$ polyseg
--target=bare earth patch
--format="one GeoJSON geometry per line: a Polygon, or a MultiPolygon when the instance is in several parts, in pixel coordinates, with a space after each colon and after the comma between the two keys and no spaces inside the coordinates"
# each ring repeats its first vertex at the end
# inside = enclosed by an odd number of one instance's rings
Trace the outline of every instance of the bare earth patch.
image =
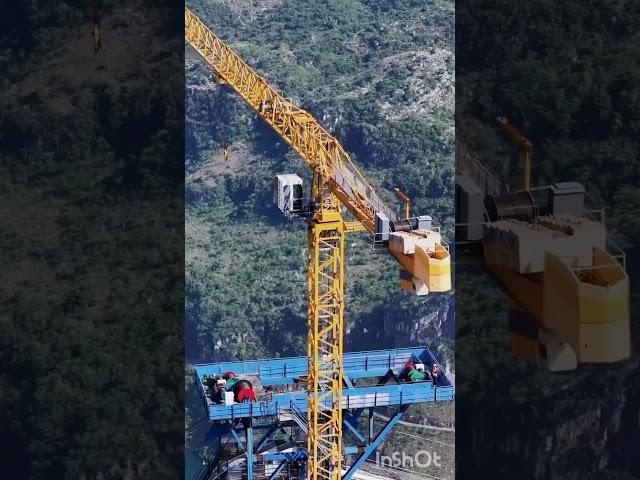
{"type": "Polygon", "coordinates": [[[239,175],[248,163],[247,160],[250,155],[250,151],[249,146],[243,143],[238,143],[229,145],[228,154],[228,159],[225,161],[222,149],[217,150],[203,166],[187,177],[187,182],[201,182],[210,187],[214,187],[218,178],[224,175],[239,175]]]}
{"type": "Polygon", "coordinates": [[[101,86],[118,88],[125,81],[129,89],[144,85],[149,73],[154,56],[159,52],[153,44],[153,36],[148,27],[152,24],[158,25],[159,21],[147,18],[147,15],[154,15],[153,10],[145,9],[140,3],[126,8],[115,8],[113,13],[105,14],[102,21],[103,49],[96,54],[93,50],[91,32],[91,25],[89,21],[77,26],[73,34],[57,45],[53,45],[50,52],[43,56],[40,64],[25,76],[23,80],[14,83],[2,96],[9,98],[20,98],[35,95],[53,112],[62,115],[73,114],[76,110],[73,102],[83,89],[101,86]]]}

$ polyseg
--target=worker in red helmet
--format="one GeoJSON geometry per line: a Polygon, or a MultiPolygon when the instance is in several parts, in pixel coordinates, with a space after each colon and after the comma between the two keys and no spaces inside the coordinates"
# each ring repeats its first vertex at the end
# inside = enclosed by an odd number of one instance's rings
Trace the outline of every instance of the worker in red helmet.
{"type": "Polygon", "coordinates": [[[239,403],[248,402],[255,402],[256,398],[254,390],[251,382],[245,379],[240,379],[234,384],[233,389],[234,397],[235,401],[239,403]]]}
{"type": "Polygon", "coordinates": [[[410,362],[405,365],[401,377],[411,382],[417,382],[421,381],[428,380],[429,376],[428,372],[425,372],[422,364],[418,365],[410,362]]]}
{"type": "Polygon", "coordinates": [[[243,388],[238,392],[237,396],[237,400],[239,403],[248,402],[255,402],[256,398],[255,393],[252,388],[251,388],[245,387],[247,388],[243,388]]]}
{"type": "Polygon", "coordinates": [[[223,374],[223,379],[226,380],[226,389],[227,391],[231,391],[233,387],[237,380],[236,376],[234,372],[227,372],[223,374]]]}
{"type": "Polygon", "coordinates": [[[414,363],[410,361],[405,364],[402,371],[400,373],[399,377],[402,379],[408,379],[409,373],[416,368],[414,363]]]}

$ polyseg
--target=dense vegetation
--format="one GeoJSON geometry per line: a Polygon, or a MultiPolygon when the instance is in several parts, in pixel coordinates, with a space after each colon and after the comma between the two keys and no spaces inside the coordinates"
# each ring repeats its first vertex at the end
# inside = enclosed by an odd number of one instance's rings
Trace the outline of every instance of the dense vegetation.
{"type": "MultiPolygon", "coordinates": [[[[429,63],[419,70],[411,63],[412,55],[452,51],[452,4],[448,2],[411,2],[399,6],[392,2],[367,2],[348,0],[310,2],[266,2],[256,11],[240,2],[192,2],[188,5],[253,67],[322,122],[339,138],[383,197],[399,211],[400,203],[391,193],[394,186],[401,185],[414,200],[413,211],[432,215],[451,238],[453,213],[453,187],[452,96],[445,98],[443,106],[414,113],[406,107],[419,95],[408,86],[412,78],[425,77],[436,84],[442,79],[429,77],[429,63]]],[[[272,201],[272,179],[276,173],[293,172],[308,180],[307,167],[228,88],[212,86],[208,70],[191,50],[187,49],[186,199],[187,203],[187,320],[188,356],[194,360],[302,354],[305,340],[305,231],[301,222],[289,222],[280,217],[272,201]],[[224,165],[219,147],[226,136],[231,144],[229,164],[224,165]]],[[[365,333],[364,341],[359,337],[359,349],[435,340],[431,333],[413,338],[388,338],[385,344],[378,335],[385,318],[401,318],[414,322],[438,305],[438,298],[412,299],[397,287],[397,269],[392,259],[372,253],[367,240],[355,236],[348,242],[347,327],[365,333]]],[[[453,56],[442,59],[443,74],[452,73],[453,56]]]]}
{"type": "Polygon", "coordinates": [[[463,478],[474,478],[480,471],[496,478],[637,478],[640,467],[632,446],[640,435],[637,422],[640,382],[638,375],[638,300],[640,223],[637,214],[640,203],[640,150],[638,36],[640,9],[635,1],[510,2],[503,0],[457,2],[457,61],[456,134],[463,137],[512,187],[520,186],[521,168],[517,148],[501,134],[494,117],[506,114],[534,143],[534,184],[542,185],[556,181],[579,181],[606,210],[610,236],[625,249],[632,293],[632,330],[636,352],[630,361],[608,366],[584,365],[575,372],[553,375],[521,362],[514,362],[508,351],[506,296],[487,276],[468,269],[457,273],[457,316],[456,354],[459,367],[457,409],[459,413],[457,439],[458,470],[463,478]]]}
{"type": "Polygon", "coordinates": [[[2,16],[4,34],[0,51],[3,90],[0,111],[0,206],[2,221],[0,247],[0,466],[3,478],[54,479],[179,478],[183,461],[182,393],[183,363],[182,301],[183,297],[183,171],[183,100],[173,93],[182,88],[182,9],[162,6],[171,2],[105,2],[103,51],[94,56],[91,44],[90,2],[79,0],[53,3],[29,0],[5,9],[2,16]]]}
{"type": "MultiPolygon", "coordinates": [[[[407,2],[358,0],[288,1],[273,0],[253,3],[231,0],[203,1],[190,1],[187,5],[265,79],[314,116],[339,139],[383,199],[399,212],[401,205],[392,188],[400,185],[413,199],[412,212],[432,215],[451,242],[453,229],[453,2],[436,0],[407,2]]],[[[209,70],[189,47],[186,51],[186,311],[187,359],[193,362],[298,355],[306,354],[306,234],[303,222],[284,220],[273,203],[273,179],[276,173],[298,173],[309,186],[309,171],[303,162],[257,117],[230,88],[213,84],[209,70]],[[229,161],[224,162],[221,149],[224,137],[229,139],[229,161]]],[[[384,254],[373,252],[371,242],[355,233],[348,239],[345,319],[347,350],[362,350],[426,344],[437,350],[442,361],[453,370],[453,295],[416,298],[399,289],[396,261],[384,254]]],[[[197,421],[198,412],[188,412],[187,425],[197,421]]],[[[451,469],[453,454],[448,451],[447,468],[451,469]]],[[[191,388],[188,369],[187,392],[191,388]]]]}
{"type": "Polygon", "coordinates": [[[514,185],[520,183],[520,166],[516,149],[496,128],[495,115],[507,115],[534,143],[534,178],[538,184],[553,181],[571,180],[583,183],[591,195],[609,209],[615,238],[621,242],[630,256],[630,266],[637,269],[637,249],[633,248],[640,225],[628,216],[638,204],[637,186],[640,181],[640,146],[638,140],[640,133],[640,68],[635,61],[638,54],[637,31],[640,8],[636,2],[565,2],[561,5],[545,1],[530,5],[495,2],[490,7],[480,0],[473,10],[459,8],[458,81],[457,111],[460,133],[473,141],[484,158],[514,185]]]}

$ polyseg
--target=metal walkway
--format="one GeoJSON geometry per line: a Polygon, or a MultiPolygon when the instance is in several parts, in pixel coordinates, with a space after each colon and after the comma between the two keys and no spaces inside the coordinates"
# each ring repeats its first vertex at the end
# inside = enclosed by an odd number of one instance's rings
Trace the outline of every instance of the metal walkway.
{"type": "MultiPolygon", "coordinates": [[[[427,347],[351,353],[344,354],[344,369],[347,385],[343,388],[342,408],[347,409],[400,406],[443,400],[451,400],[454,396],[454,388],[440,367],[442,373],[439,386],[435,387],[430,381],[380,386],[367,386],[359,387],[353,384],[362,379],[382,377],[391,370],[397,376],[408,361],[421,362],[428,366],[439,363],[427,347]]],[[[287,414],[293,409],[303,413],[307,412],[307,396],[305,390],[270,394],[259,398],[257,402],[228,405],[212,403],[206,396],[204,386],[201,380],[203,376],[221,375],[228,371],[233,371],[236,375],[258,377],[262,387],[295,385],[295,379],[307,374],[307,357],[291,357],[293,358],[218,363],[214,364],[199,364],[195,366],[195,380],[210,420],[218,420],[275,416],[287,414]]]]}
{"type": "MultiPolygon", "coordinates": [[[[208,437],[212,447],[237,453],[225,459],[223,454],[214,455],[202,479],[257,480],[305,479],[307,416],[307,395],[303,384],[296,380],[306,375],[307,363],[306,356],[280,359],[199,364],[195,366],[195,381],[203,402],[203,412],[211,422],[208,437]],[[231,370],[239,377],[255,378],[264,391],[254,403],[215,404],[206,396],[201,377],[221,375],[231,370]],[[291,442],[285,449],[275,447],[274,438],[285,430],[291,442]],[[269,393],[271,388],[282,393],[269,393]]],[[[455,390],[436,358],[427,347],[349,353],[344,355],[345,372],[342,405],[343,410],[344,455],[351,460],[345,468],[342,480],[358,479],[359,470],[402,418],[412,404],[454,400],[455,390]],[[441,375],[439,385],[434,387],[431,381],[397,383],[376,385],[391,372],[397,376],[409,361],[424,364],[426,368],[436,363],[440,367],[441,375]],[[379,408],[383,408],[386,415],[380,420],[379,408]]]]}

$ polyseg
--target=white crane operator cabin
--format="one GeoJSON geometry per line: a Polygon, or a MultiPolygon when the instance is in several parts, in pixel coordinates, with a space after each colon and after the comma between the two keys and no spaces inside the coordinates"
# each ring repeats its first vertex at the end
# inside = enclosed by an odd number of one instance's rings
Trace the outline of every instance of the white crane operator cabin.
{"type": "Polygon", "coordinates": [[[303,197],[302,180],[297,174],[282,174],[276,175],[275,186],[275,196],[274,200],[279,210],[283,212],[287,217],[296,216],[302,214],[303,204],[303,197]]]}

